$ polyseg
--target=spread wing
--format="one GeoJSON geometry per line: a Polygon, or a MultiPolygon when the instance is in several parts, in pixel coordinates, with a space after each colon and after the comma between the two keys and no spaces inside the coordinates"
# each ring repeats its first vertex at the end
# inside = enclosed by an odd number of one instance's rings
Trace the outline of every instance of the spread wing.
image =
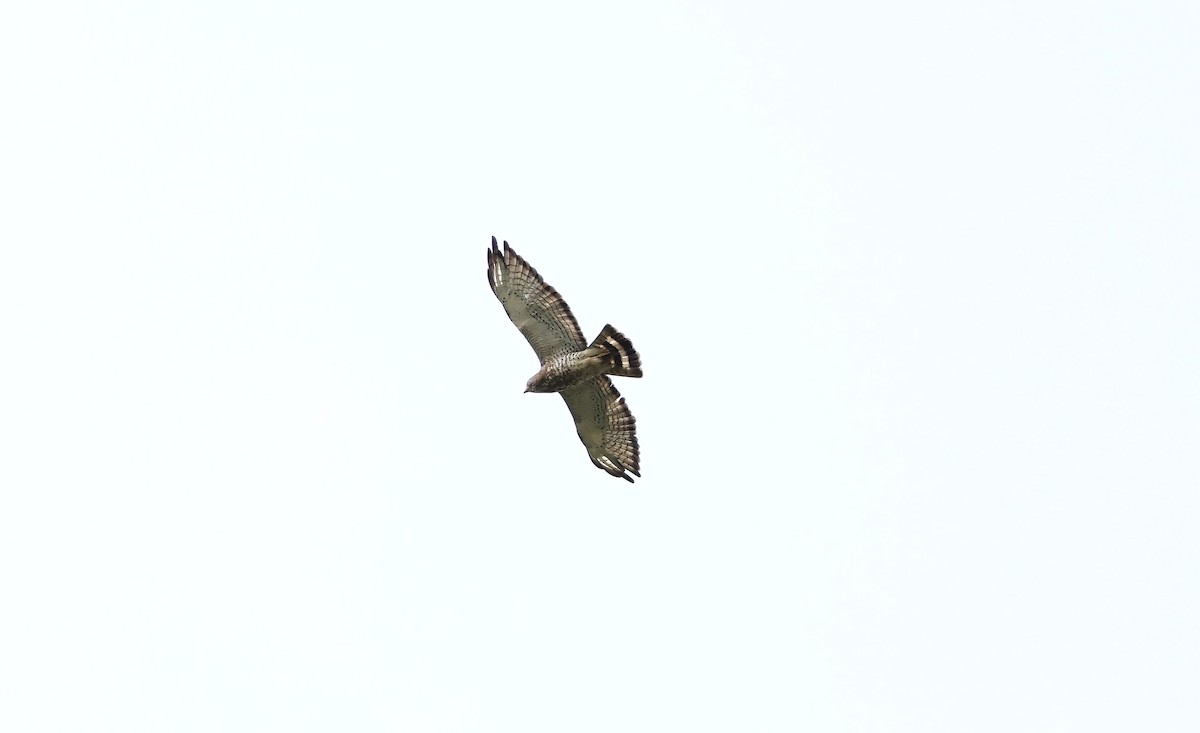
{"type": "Polygon", "coordinates": [[[555,289],[546,283],[530,265],[504,242],[502,253],[497,245],[497,240],[493,236],[491,248],[488,253],[488,278],[490,287],[505,309],[509,317],[529,342],[542,364],[552,355],[583,350],[586,346],[586,342],[575,318],[565,302],[555,289]]]}
{"type": "Polygon", "coordinates": [[[640,477],[639,449],[635,431],[635,420],[626,403],[607,376],[602,375],[563,390],[561,393],[574,419],[579,437],[587,449],[592,463],[610,474],[634,482],[629,474],[640,477]]]}

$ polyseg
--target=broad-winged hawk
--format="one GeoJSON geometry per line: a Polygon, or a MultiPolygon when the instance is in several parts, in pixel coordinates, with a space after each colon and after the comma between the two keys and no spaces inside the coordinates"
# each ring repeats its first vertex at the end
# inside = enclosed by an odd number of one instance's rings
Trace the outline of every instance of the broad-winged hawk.
{"type": "Polygon", "coordinates": [[[639,448],[635,432],[635,419],[608,376],[642,377],[640,358],[628,338],[608,324],[589,345],[569,307],[555,289],[546,283],[530,265],[504,242],[502,252],[494,236],[488,255],[488,282],[511,319],[532,346],[541,363],[539,371],[528,380],[525,392],[557,392],[561,394],[574,419],[578,435],[586,448],[592,463],[610,474],[633,482],[631,475],[640,477],[639,448]]]}

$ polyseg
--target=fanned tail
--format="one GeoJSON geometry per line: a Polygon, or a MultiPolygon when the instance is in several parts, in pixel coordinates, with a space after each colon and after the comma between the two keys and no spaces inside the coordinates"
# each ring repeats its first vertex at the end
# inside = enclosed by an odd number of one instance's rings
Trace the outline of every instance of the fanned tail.
{"type": "Polygon", "coordinates": [[[606,325],[588,348],[602,349],[605,360],[611,366],[604,372],[611,375],[638,378],[643,377],[640,358],[629,339],[610,325],[606,325]]]}

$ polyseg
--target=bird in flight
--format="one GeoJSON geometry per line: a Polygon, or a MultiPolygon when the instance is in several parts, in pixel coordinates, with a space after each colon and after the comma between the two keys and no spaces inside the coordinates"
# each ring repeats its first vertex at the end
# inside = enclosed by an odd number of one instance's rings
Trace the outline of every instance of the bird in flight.
{"type": "Polygon", "coordinates": [[[558,392],[563,398],[574,420],[577,432],[593,464],[612,475],[633,482],[631,475],[640,477],[639,447],[635,432],[635,419],[608,376],[642,377],[640,358],[628,338],[607,324],[589,345],[567,304],[555,289],[545,282],[533,267],[504,242],[502,251],[493,236],[488,258],[488,283],[512,321],[529,342],[541,363],[541,368],[527,382],[525,392],[558,392]]]}

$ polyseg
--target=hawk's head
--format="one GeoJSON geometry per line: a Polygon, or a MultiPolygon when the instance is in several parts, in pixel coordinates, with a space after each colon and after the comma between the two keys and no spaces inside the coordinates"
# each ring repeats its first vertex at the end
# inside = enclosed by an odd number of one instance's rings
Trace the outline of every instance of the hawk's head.
{"type": "Polygon", "coordinates": [[[536,373],[527,381],[526,385],[525,392],[546,393],[556,391],[552,376],[543,369],[536,373]]]}

